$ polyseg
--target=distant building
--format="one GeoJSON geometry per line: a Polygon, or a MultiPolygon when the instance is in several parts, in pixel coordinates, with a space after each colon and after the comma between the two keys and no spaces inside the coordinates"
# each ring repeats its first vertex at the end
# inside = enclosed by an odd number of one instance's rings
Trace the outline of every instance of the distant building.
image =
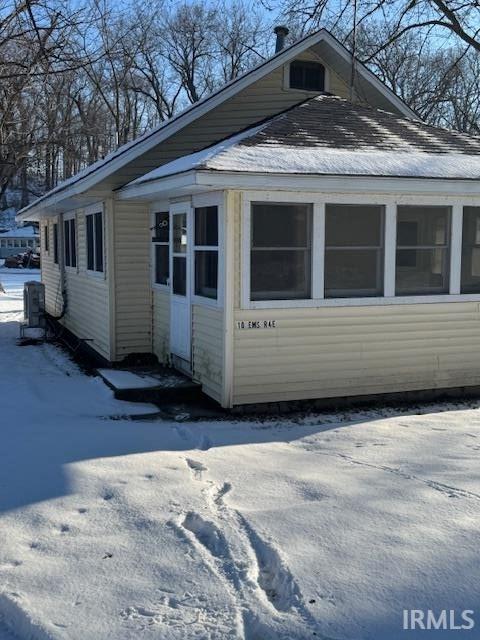
{"type": "Polygon", "coordinates": [[[27,226],[0,233],[0,258],[4,258],[8,256],[17,254],[30,249],[36,250],[39,248],[40,242],[39,234],[37,229],[31,226],[27,226]]]}

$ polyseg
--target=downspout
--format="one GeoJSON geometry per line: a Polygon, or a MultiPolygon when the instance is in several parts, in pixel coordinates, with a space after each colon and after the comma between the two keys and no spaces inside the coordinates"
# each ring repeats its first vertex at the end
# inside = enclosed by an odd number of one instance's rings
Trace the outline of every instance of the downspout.
{"type": "Polygon", "coordinates": [[[58,215],[57,227],[58,231],[57,236],[58,264],[60,273],[60,277],[59,277],[62,289],[61,293],[62,297],[62,308],[59,315],[55,315],[47,314],[50,319],[57,320],[61,320],[67,312],[68,306],[68,293],[66,277],[65,262],[64,239],[64,225],[63,212],[58,215]]]}

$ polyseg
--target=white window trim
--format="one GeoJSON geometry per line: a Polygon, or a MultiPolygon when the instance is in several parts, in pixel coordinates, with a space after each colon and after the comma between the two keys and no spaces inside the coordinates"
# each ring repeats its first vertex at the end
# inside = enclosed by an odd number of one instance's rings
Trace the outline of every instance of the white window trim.
{"type": "Polygon", "coordinates": [[[51,241],[52,241],[51,257],[54,268],[60,269],[61,248],[60,235],[61,232],[60,227],[61,221],[59,217],[58,217],[53,220],[52,227],[51,241]],[[55,225],[57,228],[57,261],[55,261],[55,225]]]}
{"type": "Polygon", "coordinates": [[[222,191],[196,195],[192,199],[192,261],[191,259],[192,304],[209,307],[216,309],[223,308],[224,304],[225,274],[223,269],[221,268],[224,263],[225,231],[225,200],[222,191]],[[195,294],[195,250],[201,250],[218,251],[217,299],[213,299],[195,294]],[[216,206],[218,218],[218,246],[216,247],[195,245],[195,208],[209,207],[216,206]]]}
{"type": "Polygon", "coordinates": [[[450,245],[450,278],[449,291],[451,295],[461,295],[461,270],[462,248],[463,216],[463,204],[457,203],[451,207],[451,219],[450,224],[451,230],[450,245]]]}
{"type": "Polygon", "coordinates": [[[170,291],[171,276],[170,269],[170,253],[171,251],[170,240],[166,243],[157,243],[153,242],[153,237],[155,226],[155,218],[157,213],[167,213],[169,216],[169,228],[171,223],[170,209],[170,205],[168,201],[160,201],[153,204],[150,208],[150,277],[152,290],[155,290],[164,293],[169,293],[170,291]],[[167,285],[155,282],[156,274],[156,263],[155,248],[157,244],[167,244],[169,251],[169,276],[167,285]]]}
{"type": "MultiPolygon", "coordinates": [[[[85,239],[85,268],[87,276],[95,279],[106,280],[106,245],[107,241],[106,237],[105,210],[104,202],[98,202],[87,207],[84,211],[85,239]],[[88,269],[88,249],[87,226],[87,216],[92,215],[98,213],[102,213],[103,244],[102,248],[103,254],[103,271],[92,270],[88,269]]],[[[95,237],[95,224],[93,228],[95,237]]],[[[78,255],[77,257],[77,265],[78,263],[78,255]]],[[[95,256],[93,261],[96,261],[95,256]]]]}
{"type": "MultiPolygon", "coordinates": [[[[170,243],[169,260],[170,283],[168,288],[171,298],[179,295],[187,298],[191,309],[193,302],[193,287],[192,283],[193,267],[193,229],[192,218],[193,216],[191,199],[184,199],[180,201],[170,203],[169,208],[170,243]],[[173,235],[174,231],[173,224],[173,216],[177,214],[186,214],[187,230],[187,252],[183,254],[178,252],[174,252],[173,247],[173,235]],[[186,295],[182,296],[173,292],[173,261],[175,257],[185,258],[187,262],[186,281],[186,295]]],[[[192,342],[192,335],[190,339],[192,342]]]]}
{"type": "Polygon", "coordinates": [[[378,194],[354,196],[350,194],[331,194],[320,197],[316,194],[270,191],[244,191],[241,210],[241,310],[261,309],[304,308],[358,306],[373,306],[462,302],[480,302],[480,294],[460,294],[463,211],[464,206],[480,206],[480,197],[473,204],[470,198],[463,199],[441,196],[384,196],[378,194]],[[284,300],[250,301],[250,253],[251,231],[251,204],[256,201],[267,202],[285,202],[313,204],[314,212],[312,243],[312,298],[301,300],[284,300]],[[362,204],[383,205],[385,209],[384,284],[384,295],[380,297],[346,298],[323,298],[324,293],[325,205],[330,204],[362,204]],[[415,205],[446,206],[451,207],[450,244],[450,289],[448,294],[404,296],[395,296],[396,230],[397,206],[410,204],[415,205]]]}
{"type": "Polygon", "coordinates": [[[72,211],[64,214],[63,217],[63,225],[66,221],[75,220],[75,240],[76,262],[76,266],[72,266],[66,265],[65,258],[66,258],[65,253],[66,244],[65,233],[65,229],[64,225],[62,229],[63,239],[63,261],[65,269],[68,273],[78,273],[79,258],[78,251],[78,224],[77,220],[76,211],[72,211]]]}
{"type": "MultiPolygon", "coordinates": [[[[155,290],[164,293],[170,293],[171,272],[169,276],[169,283],[166,285],[160,284],[155,282],[155,243],[152,242],[153,233],[155,222],[155,213],[162,212],[169,212],[169,226],[171,223],[170,211],[171,205],[168,199],[152,202],[150,209],[150,278],[152,290],[155,290]]],[[[170,256],[171,248],[169,243],[169,270],[170,268],[170,256]]]]}
{"type": "Polygon", "coordinates": [[[40,238],[41,246],[43,248],[43,252],[46,256],[50,257],[51,246],[50,229],[50,224],[48,218],[43,225],[42,227],[42,231],[43,237],[40,238]],[[45,237],[48,237],[48,249],[46,248],[45,244],[45,237]]]}
{"type": "Polygon", "coordinates": [[[304,93],[307,95],[317,95],[320,93],[315,90],[299,89],[290,87],[290,67],[291,63],[296,61],[311,62],[317,62],[324,66],[324,92],[330,92],[330,72],[329,68],[321,58],[317,56],[317,60],[309,59],[305,59],[300,56],[284,65],[283,70],[283,90],[290,92],[299,92],[304,93]]]}

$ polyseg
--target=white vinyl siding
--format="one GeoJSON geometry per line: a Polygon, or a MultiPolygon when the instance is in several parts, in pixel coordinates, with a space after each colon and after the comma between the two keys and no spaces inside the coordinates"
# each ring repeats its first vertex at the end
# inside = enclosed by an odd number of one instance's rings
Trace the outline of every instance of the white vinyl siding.
{"type": "Polygon", "coordinates": [[[114,238],[113,249],[114,267],[114,290],[115,302],[114,306],[115,320],[114,324],[115,340],[115,359],[120,360],[131,353],[152,353],[152,296],[150,282],[150,218],[148,205],[115,201],[114,206],[113,230],[114,238]]]}
{"type": "MultiPolygon", "coordinates": [[[[66,217],[74,213],[76,217],[77,227],[76,231],[77,239],[77,269],[65,269],[65,281],[68,294],[67,312],[60,322],[77,336],[106,359],[111,359],[110,340],[109,309],[109,291],[106,276],[101,278],[90,278],[86,270],[86,238],[85,215],[83,210],[79,209],[74,212],[69,212],[66,217]]],[[[59,265],[54,263],[54,253],[51,249],[48,254],[42,250],[41,265],[42,281],[45,285],[47,311],[55,317],[61,314],[63,306],[62,285],[59,265]]],[[[54,223],[58,224],[59,255],[62,250],[60,233],[62,218],[50,218],[50,247],[53,248],[53,233],[54,223]]]]}
{"type": "Polygon", "coordinates": [[[87,274],[86,253],[86,223],[84,210],[76,210],[77,225],[78,267],[77,271],[66,270],[66,280],[68,295],[67,313],[61,322],[79,338],[86,340],[86,344],[98,352],[107,359],[111,359],[110,340],[109,309],[109,290],[106,276],[101,278],[92,278],[87,274]]]}
{"type": "Polygon", "coordinates": [[[223,309],[217,309],[204,305],[193,305],[192,312],[192,346],[193,368],[193,378],[201,383],[203,391],[218,402],[222,402],[223,366],[223,309]]]}
{"type": "Polygon", "coordinates": [[[60,280],[60,273],[59,266],[54,261],[54,226],[57,222],[57,218],[49,218],[47,223],[44,228],[48,231],[50,252],[45,251],[44,243],[42,243],[41,252],[41,279],[45,286],[45,299],[46,309],[48,313],[54,316],[58,315],[61,311],[63,303],[62,294],[62,286],[60,280]]]}
{"type": "Polygon", "coordinates": [[[252,320],[252,312],[239,311],[235,312],[234,357],[234,404],[334,397],[466,386],[480,384],[480,309],[477,303],[461,303],[417,304],[397,306],[351,307],[314,309],[289,309],[255,312],[254,320],[275,320],[275,329],[239,330],[236,322],[252,320]]]}
{"type": "Polygon", "coordinates": [[[153,351],[160,363],[165,365],[169,363],[170,355],[170,292],[154,289],[153,292],[153,351]]]}

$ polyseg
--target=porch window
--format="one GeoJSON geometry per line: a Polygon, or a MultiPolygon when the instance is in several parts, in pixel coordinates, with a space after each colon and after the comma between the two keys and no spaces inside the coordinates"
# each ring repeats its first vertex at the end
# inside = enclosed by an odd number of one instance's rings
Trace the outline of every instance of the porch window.
{"type": "Polygon", "coordinates": [[[272,300],[306,299],[311,297],[311,267],[313,206],[309,204],[279,203],[252,203],[251,230],[251,297],[253,301],[272,300]]]}
{"type": "Polygon", "coordinates": [[[54,259],[54,263],[57,264],[59,263],[58,246],[58,224],[54,222],[53,229],[53,239],[54,259]]]}
{"type": "Polygon", "coordinates": [[[464,207],[463,214],[462,249],[461,276],[461,293],[480,293],[480,207],[464,207]]]}
{"type": "Polygon", "coordinates": [[[49,226],[48,222],[47,222],[44,227],[44,251],[47,253],[49,253],[49,226]]]}
{"type": "Polygon", "coordinates": [[[396,286],[396,295],[444,294],[449,292],[450,227],[450,207],[420,206],[399,206],[397,210],[396,286]]]}
{"type": "Polygon", "coordinates": [[[154,245],[154,280],[155,284],[165,285],[169,284],[169,222],[169,211],[159,212],[154,214],[154,222],[152,242],[154,245]]]}
{"type": "Polygon", "coordinates": [[[384,232],[384,206],[363,205],[327,204],[325,216],[325,298],[383,296],[384,232]]]}
{"type": "Polygon", "coordinates": [[[64,221],[64,252],[65,266],[70,267],[76,268],[77,264],[76,249],[76,230],[75,217],[64,221]]]}
{"type": "Polygon", "coordinates": [[[205,207],[195,208],[195,243],[194,252],[195,274],[195,293],[196,295],[216,300],[218,295],[218,206],[205,207]]]}
{"type": "Polygon", "coordinates": [[[87,260],[87,270],[95,272],[103,272],[104,268],[103,261],[103,216],[102,212],[97,212],[95,213],[86,215],[86,238],[87,260]]]}

